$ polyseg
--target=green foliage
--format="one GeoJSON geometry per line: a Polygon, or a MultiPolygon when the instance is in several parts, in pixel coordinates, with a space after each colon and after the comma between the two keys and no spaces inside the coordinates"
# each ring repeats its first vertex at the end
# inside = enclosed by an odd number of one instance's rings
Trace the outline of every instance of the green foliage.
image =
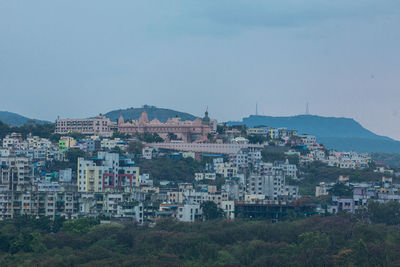
{"type": "Polygon", "coordinates": [[[72,162],[68,161],[47,161],[44,169],[43,170],[51,172],[69,168],[76,170],[77,168],[77,163],[72,162]]]}
{"type": "Polygon", "coordinates": [[[383,162],[392,167],[399,168],[400,168],[400,153],[372,153],[371,156],[374,161],[376,161],[383,162]]]}
{"type": "Polygon", "coordinates": [[[106,225],[98,225],[90,219],[80,219],[64,222],[61,231],[53,232],[36,228],[35,223],[29,218],[4,221],[0,222],[0,266],[95,266],[130,265],[137,266],[396,266],[400,261],[400,227],[359,223],[355,217],[341,215],[325,217],[315,216],[306,219],[289,222],[269,223],[264,221],[216,220],[197,223],[179,223],[170,219],[159,221],[155,227],[110,224],[106,225]]]}
{"type": "Polygon", "coordinates": [[[383,223],[389,225],[400,225],[400,203],[392,201],[387,203],[381,203],[374,201],[370,201],[368,204],[368,216],[372,223],[383,223]]]}
{"type": "Polygon", "coordinates": [[[119,154],[119,157],[122,158],[125,156],[125,152],[118,146],[116,146],[109,150],[111,152],[109,153],[114,153],[119,154]]]}
{"type": "Polygon", "coordinates": [[[298,165],[299,163],[299,157],[296,155],[285,155],[284,153],[278,152],[270,152],[265,149],[261,151],[262,156],[262,160],[265,162],[272,162],[279,161],[283,162],[287,160],[285,159],[288,159],[290,164],[293,164],[298,165]]]}
{"type": "Polygon", "coordinates": [[[68,136],[69,136],[75,139],[85,139],[86,137],[86,135],[78,132],[72,132],[65,135],[68,136]]]}
{"type": "Polygon", "coordinates": [[[97,220],[85,218],[80,218],[82,219],[77,219],[68,221],[64,223],[61,229],[61,231],[66,232],[79,233],[77,234],[87,233],[91,228],[99,223],[99,221],[97,220]]]}
{"type": "Polygon", "coordinates": [[[248,135],[247,138],[249,141],[249,143],[254,144],[262,144],[268,140],[268,138],[262,135],[248,135]]]}
{"type": "Polygon", "coordinates": [[[77,161],[79,157],[85,157],[86,155],[86,154],[83,150],[77,149],[70,149],[66,151],[66,159],[71,163],[75,165],[77,165],[77,161]]]}
{"type": "Polygon", "coordinates": [[[177,182],[194,182],[195,173],[199,171],[204,165],[203,163],[195,161],[193,158],[183,158],[179,159],[171,158],[164,157],[151,160],[142,160],[138,162],[140,169],[141,173],[149,173],[151,178],[157,185],[160,180],[165,180],[177,182]]]}
{"type": "Polygon", "coordinates": [[[166,135],[168,135],[168,139],[171,140],[178,140],[178,138],[176,134],[170,132],[166,135]]]}
{"type": "Polygon", "coordinates": [[[345,176],[349,176],[351,182],[375,182],[381,180],[382,174],[377,173],[373,172],[373,170],[368,168],[360,170],[339,168],[337,167],[331,167],[323,163],[317,161],[309,164],[301,168],[301,172],[305,173],[305,178],[299,185],[299,193],[302,195],[306,195],[310,196],[315,194],[315,186],[322,182],[336,182],[340,175],[345,176]]]}
{"type": "Polygon", "coordinates": [[[353,195],[353,191],[351,187],[346,185],[342,183],[336,183],[332,188],[327,191],[332,195],[342,197],[352,197],[353,195]]]}
{"type": "Polygon", "coordinates": [[[113,139],[118,138],[123,139],[127,139],[131,138],[131,135],[125,134],[126,133],[117,132],[113,132],[113,134],[111,138],[113,139]]]}
{"type": "Polygon", "coordinates": [[[203,214],[206,220],[212,220],[216,219],[224,217],[223,216],[223,211],[220,209],[218,207],[215,202],[211,201],[206,201],[201,204],[201,209],[202,207],[203,214]]]}
{"type": "Polygon", "coordinates": [[[141,154],[144,146],[141,142],[137,141],[130,141],[128,144],[127,151],[128,153],[133,154],[141,154]]]}
{"type": "Polygon", "coordinates": [[[30,122],[28,121],[25,125],[17,127],[11,127],[8,125],[0,121],[0,138],[4,138],[5,136],[10,134],[14,132],[16,133],[20,133],[25,138],[30,134],[44,138],[51,138],[54,133],[55,128],[55,124],[39,124],[34,122],[30,122]]]}
{"type": "Polygon", "coordinates": [[[226,123],[225,123],[222,125],[218,124],[217,127],[217,133],[220,134],[225,134],[226,130],[228,130],[228,127],[226,123]]]}
{"type": "Polygon", "coordinates": [[[164,142],[164,139],[162,138],[156,133],[150,134],[152,133],[136,133],[135,136],[137,139],[143,142],[150,143],[155,143],[164,142]]]}

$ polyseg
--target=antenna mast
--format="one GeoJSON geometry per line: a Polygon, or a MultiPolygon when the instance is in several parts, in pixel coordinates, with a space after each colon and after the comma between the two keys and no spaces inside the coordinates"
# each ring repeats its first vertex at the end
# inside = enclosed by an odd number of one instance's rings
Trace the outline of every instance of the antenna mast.
{"type": "Polygon", "coordinates": [[[258,115],[258,103],[256,101],[256,115],[258,115]]]}

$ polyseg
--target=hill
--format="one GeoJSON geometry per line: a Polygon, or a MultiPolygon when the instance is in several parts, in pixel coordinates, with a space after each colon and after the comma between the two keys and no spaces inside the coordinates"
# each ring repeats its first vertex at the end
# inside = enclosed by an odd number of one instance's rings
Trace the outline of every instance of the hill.
{"type": "Polygon", "coordinates": [[[43,124],[52,123],[48,121],[47,121],[32,119],[28,118],[18,114],[6,111],[0,111],[0,121],[7,124],[11,126],[21,126],[25,124],[29,121],[35,121],[36,123],[43,124]]]}
{"type": "Polygon", "coordinates": [[[345,151],[354,150],[360,152],[379,152],[396,153],[400,152],[400,142],[385,136],[378,135],[366,129],[353,119],[347,118],[325,117],[310,115],[303,115],[283,117],[261,116],[252,115],[246,118],[243,118],[242,122],[228,122],[229,125],[239,125],[243,124],[249,127],[262,126],[260,125],[275,127],[275,128],[284,127],[290,129],[296,129],[301,134],[311,134],[316,136],[319,142],[332,149],[345,151]]]}
{"type": "Polygon", "coordinates": [[[195,120],[197,117],[190,114],[169,109],[155,107],[155,106],[144,105],[142,108],[133,108],[123,109],[111,111],[103,115],[113,121],[117,121],[121,114],[125,120],[138,120],[143,112],[146,111],[150,120],[153,120],[155,118],[162,122],[167,122],[168,118],[179,117],[183,120],[195,120]]]}

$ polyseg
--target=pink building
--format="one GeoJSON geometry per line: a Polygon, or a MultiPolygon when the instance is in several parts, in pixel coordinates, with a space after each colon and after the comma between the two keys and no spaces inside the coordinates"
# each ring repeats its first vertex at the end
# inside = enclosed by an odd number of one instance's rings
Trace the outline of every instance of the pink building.
{"type": "Polygon", "coordinates": [[[169,134],[175,134],[179,140],[180,138],[185,142],[203,142],[207,140],[207,135],[211,132],[210,121],[207,111],[203,119],[198,118],[193,121],[183,121],[179,118],[170,118],[164,123],[161,122],[156,118],[149,122],[148,116],[146,112],[143,112],[139,120],[135,120],[131,122],[125,122],[123,117],[121,116],[118,121],[118,131],[122,133],[128,134],[143,133],[156,133],[166,140],[169,140],[169,134]]]}

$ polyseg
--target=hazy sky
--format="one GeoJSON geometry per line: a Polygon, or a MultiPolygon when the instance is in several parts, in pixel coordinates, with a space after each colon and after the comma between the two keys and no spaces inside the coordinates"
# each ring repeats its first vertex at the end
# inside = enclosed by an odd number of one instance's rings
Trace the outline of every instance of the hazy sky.
{"type": "Polygon", "coordinates": [[[260,115],[292,115],[305,113],[306,102],[310,102],[310,113],[319,115],[352,117],[374,132],[400,139],[400,0],[394,0],[241,0],[205,0],[159,1],[47,0],[0,0],[0,110],[5,110],[40,119],[53,120],[57,117],[87,117],[119,108],[138,107],[146,104],[175,109],[201,115],[208,105],[210,115],[220,121],[238,119],[254,113],[257,101],[260,115]]]}

